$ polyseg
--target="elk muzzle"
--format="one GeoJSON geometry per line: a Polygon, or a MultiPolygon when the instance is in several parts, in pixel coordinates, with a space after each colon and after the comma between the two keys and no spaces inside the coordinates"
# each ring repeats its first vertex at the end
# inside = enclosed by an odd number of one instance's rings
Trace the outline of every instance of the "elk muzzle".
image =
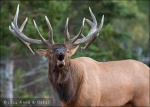
{"type": "Polygon", "coordinates": [[[57,48],[56,53],[57,65],[60,69],[61,68],[65,65],[65,59],[64,61],[65,55],[65,50],[62,48],[58,49],[57,48]]]}

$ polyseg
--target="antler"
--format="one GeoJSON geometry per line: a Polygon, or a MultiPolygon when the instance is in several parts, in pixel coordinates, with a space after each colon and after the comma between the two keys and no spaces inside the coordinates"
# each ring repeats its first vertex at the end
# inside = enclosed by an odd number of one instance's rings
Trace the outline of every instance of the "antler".
{"type": "Polygon", "coordinates": [[[74,38],[70,39],[70,35],[68,31],[68,24],[69,18],[67,18],[65,29],[65,42],[68,43],[68,42],[73,44],[79,37],[81,35],[83,31],[84,27],[85,18],[83,19],[81,27],[79,32],[74,38]]]}
{"type": "Polygon", "coordinates": [[[19,4],[17,7],[16,14],[14,18],[14,21],[11,23],[12,27],[12,29],[10,25],[9,27],[9,29],[13,34],[16,38],[17,38],[26,46],[27,46],[30,51],[34,54],[33,50],[31,49],[30,44],[46,45],[49,46],[54,44],[53,37],[53,35],[52,28],[48,19],[45,15],[45,17],[49,30],[49,40],[45,40],[40,33],[38,29],[35,21],[33,20],[35,28],[36,29],[39,36],[41,40],[33,39],[28,37],[24,34],[22,32],[24,28],[25,24],[26,26],[27,18],[25,20],[21,26],[19,30],[17,22],[18,18],[19,10],[19,4]]]}
{"type": "MultiPolygon", "coordinates": [[[[77,46],[78,45],[82,43],[87,42],[85,47],[81,47],[82,50],[87,49],[98,36],[101,29],[103,25],[104,19],[104,14],[103,16],[100,24],[98,28],[97,27],[97,21],[95,17],[90,8],[89,8],[91,16],[92,16],[93,22],[92,22],[88,19],[84,19],[86,18],[83,19],[81,27],[79,32],[75,37],[71,39],[70,36],[69,32],[68,31],[68,24],[69,18],[67,18],[65,29],[65,43],[69,43],[69,44],[77,46]],[[84,36],[82,33],[84,28],[84,24],[85,20],[87,21],[87,22],[91,27],[91,28],[88,34],[86,35],[88,36],[84,36]],[[84,38],[78,39],[80,36],[80,35],[84,38]]],[[[30,44],[46,45],[49,46],[54,45],[53,37],[53,33],[51,25],[47,17],[48,16],[45,16],[46,22],[48,26],[49,32],[48,31],[49,39],[50,40],[46,40],[44,39],[39,31],[35,21],[33,20],[34,25],[40,39],[41,40],[33,39],[28,37],[24,34],[22,32],[24,28],[24,27],[26,24],[28,18],[27,17],[23,23],[20,28],[18,28],[17,19],[18,21],[19,8],[19,4],[17,7],[16,14],[14,18],[14,20],[11,24],[12,26],[13,27],[9,26],[9,29],[17,39],[18,39],[34,54],[33,50],[31,49],[30,44]]]]}
{"type": "Polygon", "coordinates": [[[92,22],[88,19],[83,19],[82,25],[79,34],[78,32],[78,36],[77,34],[73,39],[70,39],[70,36],[68,32],[68,20],[67,18],[65,30],[66,37],[66,41],[71,41],[72,45],[78,45],[82,43],[87,42],[85,47],[81,47],[82,50],[84,50],[88,48],[98,36],[101,29],[103,25],[104,19],[104,14],[102,17],[101,22],[98,28],[97,25],[97,21],[95,17],[90,8],[89,6],[89,10],[93,20],[93,22],[92,22]],[[84,25],[84,20],[88,21],[87,22],[91,27],[90,31],[89,32],[87,35],[88,36],[85,36],[82,34],[84,25]],[[78,39],[80,35],[84,38],[78,39]]]}

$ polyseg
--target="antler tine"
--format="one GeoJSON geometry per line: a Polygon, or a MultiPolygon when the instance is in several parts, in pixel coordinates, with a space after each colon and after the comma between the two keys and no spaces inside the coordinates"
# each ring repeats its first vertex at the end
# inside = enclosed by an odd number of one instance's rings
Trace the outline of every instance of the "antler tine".
{"type": "Polygon", "coordinates": [[[21,33],[22,32],[25,26],[28,19],[27,16],[25,20],[23,23],[20,28],[21,33]]]}
{"type": "MultiPolygon", "coordinates": [[[[34,54],[35,54],[33,50],[31,49],[30,45],[31,44],[24,41],[20,38],[18,37],[14,30],[13,31],[10,25],[9,28],[9,29],[17,39],[21,42],[26,46],[27,46],[28,49],[34,54]]],[[[25,26],[28,19],[27,17],[21,26],[19,30],[22,32],[24,28],[24,26],[25,26]]]]}
{"type": "Polygon", "coordinates": [[[49,45],[48,43],[43,37],[39,31],[39,30],[36,24],[35,20],[33,20],[34,26],[40,38],[44,44],[49,45]]]}
{"type": "Polygon", "coordinates": [[[90,7],[89,6],[89,10],[92,17],[93,22],[92,22],[88,19],[86,19],[87,23],[91,26],[91,28],[89,32],[90,35],[94,30],[95,32],[97,25],[97,21],[95,16],[92,11],[90,7]]]}
{"type": "Polygon", "coordinates": [[[81,39],[83,40],[78,42],[81,43],[91,40],[93,36],[95,37],[96,36],[97,37],[103,25],[104,20],[104,16],[103,14],[100,25],[99,26],[96,30],[96,31],[89,35],[89,34],[84,38],[81,39]]]}
{"type": "Polygon", "coordinates": [[[70,40],[70,35],[68,31],[68,24],[69,18],[67,18],[66,22],[64,36],[65,34],[65,42],[71,41],[70,40]]]}
{"type": "Polygon", "coordinates": [[[84,28],[85,17],[82,22],[82,23],[79,33],[72,39],[72,43],[74,43],[79,37],[82,33],[84,28]]]}
{"type": "Polygon", "coordinates": [[[103,14],[101,21],[101,22],[98,28],[97,29],[92,35],[96,35],[92,37],[88,42],[85,47],[81,47],[81,50],[83,50],[87,49],[98,36],[101,29],[103,25],[104,20],[104,16],[103,14]]]}
{"type": "Polygon", "coordinates": [[[85,36],[82,34],[81,35],[84,39],[85,36]]]}
{"type": "Polygon", "coordinates": [[[91,28],[93,25],[93,24],[89,19],[85,19],[86,21],[90,26],[91,28]]]}
{"type": "Polygon", "coordinates": [[[96,27],[97,25],[97,21],[95,16],[92,11],[90,7],[89,6],[89,10],[93,20],[93,27],[96,27]]]}
{"type": "Polygon", "coordinates": [[[90,40],[89,41],[85,46],[86,47],[81,47],[81,51],[86,49],[93,43],[91,42],[95,42],[93,41],[98,37],[96,36],[94,37],[90,40]]]}
{"type": "Polygon", "coordinates": [[[45,17],[49,30],[48,35],[49,33],[49,41],[51,45],[54,45],[55,44],[53,38],[53,31],[49,20],[46,15],[45,17]]]}
{"type": "Polygon", "coordinates": [[[16,34],[16,36],[29,43],[42,45],[46,45],[40,40],[38,40],[29,38],[20,31],[17,24],[18,17],[19,11],[19,6],[18,4],[16,14],[14,20],[12,24],[12,27],[16,34]]]}
{"type": "MultiPolygon", "coordinates": [[[[24,28],[24,26],[25,26],[28,19],[29,18],[26,18],[20,28],[21,33],[22,32],[24,28]]],[[[14,30],[12,30],[11,26],[9,26],[9,30],[13,33],[15,33],[14,30]]],[[[18,38],[17,35],[14,35],[14,36],[18,38]]]]}
{"type": "Polygon", "coordinates": [[[25,46],[27,46],[30,51],[34,54],[33,50],[31,49],[30,44],[46,45],[50,46],[49,45],[48,40],[45,40],[41,35],[34,20],[33,19],[34,25],[38,33],[41,40],[33,39],[28,37],[24,34],[22,32],[27,21],[27,17],[21,26],[19,30],[17,23],[19,11],[19,4],[18,4],[16,12],[14,19],[15,20],[11,23],[12,27],[9,26],[9,30],[13,33],[13,35],[19,39],[25,46]]]}
{"type": "Polygon", "coordinates": [[[90,8],[89,8],[91,16],[92,16],[93,22],[92,22],[88,19],[86,19],[87,23],[91,26],[91,28],[88,34],[86,35],[88,36],[83,37],[85,36],[81,36],[84,38],[78,39],[73,43],[76,45],[78,45],[82,43],[87,42],[85,47],[81,47],[82,50],[87,49],[98,36],[101,29],[103,25],[104,19],[104,14],[102,17],[101,22],[98,28],[97,27],[97,22],[95,17],[90,8]]]}

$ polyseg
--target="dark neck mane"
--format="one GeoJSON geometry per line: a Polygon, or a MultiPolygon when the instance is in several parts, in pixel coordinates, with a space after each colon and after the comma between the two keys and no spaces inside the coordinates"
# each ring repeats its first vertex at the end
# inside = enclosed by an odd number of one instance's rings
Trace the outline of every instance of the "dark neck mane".
{"type": "Polygon", "coordinates": [[[58,69],[58,67],[53,65],[50,62],[49,65],[49,78],[51,83],[53,87],[57,92],[61,101],[68,104],[71,103],[75,102],[78,97],[78,95],[79,95],[83,80],[81,79],[83,79],[82,74],[81,72],[77,72],[80,71],[77,69],[79,69],[76,64],[70,61],[69,61],[63,69],[58,69]]]}

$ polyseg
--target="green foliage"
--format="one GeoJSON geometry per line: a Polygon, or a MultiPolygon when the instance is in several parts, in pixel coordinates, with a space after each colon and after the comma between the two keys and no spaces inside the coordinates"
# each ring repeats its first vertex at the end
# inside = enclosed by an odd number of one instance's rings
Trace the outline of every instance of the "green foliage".
{"type": "MultiPolygon", "coordinates": [[[[90,12],[86,9],[90,6],[94,13],[97,18],[98,22],[100,22],[100,19],[104,13],[105,17],[104,25],[101,31],[99,36],[95,42],[94,40],[94,44],[92,44],[88,50],[82,54],[80,52],[77,56],[76,54],[75,57],[82,55],[84,56],[88,56],[100,61],[104,60],[115,60],[128,59],[132,58],[133,59],[137,59],[137,57],[136,53],[134,53],[137,47],[141,47],[145,50],[146,49],[148,49],[148,30],[145,30],[143,25],[145,24],[142,22],[147,22],[146,15],[140,11],[139,10],[138,6],[136,1],[131,1],[129,4],[129,1],[122,1],[122,2],[114,0],[108,0],[110,1],[106,1],[96,2],[98,1],[74,2],[72,4],[72,10],[69,11],[76,11],[77,6],[79,6],[81,10],[76,14],[74,21],[77,17],[81,17],[83,13],[85,16],[90,12]],[[146,40],[145,44],[141,41],[145,41],[146,40]],[[84,4],[81,9],[81,7],[80,6],[84,4]],[[140,37],[142,38],[138,38],[138,34],[140,37]]],[[[87,28],[85,26],[85,34],[89,33],[88,32],[87,28]]],[[[91,19],[91,16],[87,15],[89,16],[85,17],[91,19]]],[[[149,51],[145,51],[143,52],[147,52],[149,51]]],[[[148,27],[149,26],[145,27],[148,28],[148,27]]]]}
{"type": "MultiPolygon", "coordinates": [[[[40,32],[44,38],[48,39],[48,28],[45,19],[45,15],[48,17],[52,26],[53,30],[54,39],[55,43],[63,43],[64,37],[64,29],[66,20],[69,16],[69,31],[72,37],[78,33],[82,23],[82,19],[84,18],[92,19],[88,9],[90,6],[97,19],[98,23],[100,23],[103,14],[105,16],[103,28],[99,34],[99,36],[94,42],[88,49],[84,51],[80,51],[79,47],[78,52],[71,58],[81,57],[83,56],[90,57],[98,61],[120,60],[123,59],[136,59],[139,57],[136,53],[136,49],[140,46],[143,50],[142,56],[146,56],[148,52],[149,36],[149,26],[148,22],[149,22],[148,18],[149,10],[149,1],[135,0],[128,1],[110,0],[102,0],[100,1],[96,0],[78,1],[80,0],[75,1],[71,0],[63,1],[49,0],[27,1],[28,0],[11,1],[6,0],[1,2],[1,10],[0,15],[1,13],[0,30],[1,34],[0,37],[1,43],[0,47],[1,53],[1,58],[5,58],[10,56],[14,57],[14,61],[17,56],[22,56],[28,58],[31,62],[33,61],[31,57],[27,57],[32,53],[23,45],[17,40],[9,30],[8,27],[11,23],[15,15],[17,5],[20,4],[20,11],[18,21],[18,25],[20,26],[27,16],[28,17],[28,21],[23,31],[24,35],[25,33],[29,38],[40,39],[39,38],[33,24],[33,18],[36,22],[40,32]]],[[[16,90],[15,95],[13,96],[26,98],[33,97],[36,92],[39,92],[40,88],[43,84],[38,83],[38,85],[33,86],[29,87],[31,91],[34,86],[34,90],[35,89],[33,93],[30,93],[29,90],[24,89],[20,89],[16,90]]],[[[25,83],[28,78],[24,79],[20,78],[20,74],[21,75],[27,71],[21,70],[23,69],[19,69],[17,64],[17,69],[14,74],[14,88],[19,87],[20,85],[25,83]]],[[[38,94],[38,96],[47,98],[49,96],[47,87],[45,91],[38,94]]],[[[90,29],[89,25],[85,22],[84,32],[82,34],[87,35],[90,29]]],[[[46,47],[35,45],[31,45],[32,49],[41,48],[46,48],[46,47]]],[[[85,43],[80,45],[80,47],[85,46],[85,43]]],[[[35,77],[41,77],[36,75],[35,77]]]]}
{"type": "MultiPolygon", "coordinates": [[[[66,1],[65,3],[62,1],[59,2],[55,1],[37,1],[39,2],[31,1],[4,1],[2,2],[1,15],[2,13],[1,18],[2,20],[0,25],[1,33],[0,39],[1,41],[0,49],[2,50],[1,52],[1,56],[4,58],[11,55],[14,56],[18,54],[23,55],[27,55],[31,53],[22,45],[18,41],[9,30],[8,27],[11,23],[12,22],[15,15],[16,8],[19,3],[20,5],[20,11],[18,21],[18,25],[20,26],[23,22],[25,20],[25,16],[29,18],[27,24],[24,29],[24,34],[25,34],[31,38],[34,38],[39,39],[35,30],[32,20],[33,20],[34,18],[37,23],[38,27],[41,32],[42,35],[47,39],[48,39],[48,28],[45,19],[45,14],[50,19],[51,25],[52,25],[55,38],[55,41],[60,41],[59,37],[57,36],[61,33],[59,31],[58,33],[59,27],[59,26],[61,23],[63,18],[64,18],[63,16],[70,3],[70,1],[66,1]],[[44,7],[42,9],[42,3],[44,7]],[[12,45],[13,43],[13,47],[12,45]]],[[[30,47],[36,48],[39,47],[39,48],[42,46],[34,46],[34,45],[30,47]]]]}
{"type": "MultiPolygon", "coordinates": [[[[104,25],[100,33],[100,35],[97,39],[89,48],[89,49],[83,52],[79,52],[73,57],[84,56],[88,56],[98,60],[104,60],[102,59],[110,60],[114,60],[132,58],[136,58],[136,54],[133,53],[137,47],[142,47],[145,56],[149,48],[148,47],[148,26],[147,24],[148,18],[145,12],[148,12],[148,5],[142,7],[142,4],[146,4],[148,1],[120,1],[113,0],[97,2],[99,1],[46,1],[48,0],[40,1],[25,1],[21,0],[19,1],[3,1],[1,11],[1,19],[2,19],[0,28],[1,30],[1,38],[0,36],[1,43],[0,47],[1,51],[1,56],[6,57],[10,55],[14,56],[17,55],[27,55],[31,53],[15,38],[12,35],[8,29],[8,25],[9,26],[13,20],[15,13],[17,4],[20,4],[20,12],[18,22],[19,26],[24,21],[25,17],[29,18],[28,22],[24,29],[24,33],[31,38],[39,39],[35,30],[32,20],[34,19],[36,22],[40,31],[44,38],[48,39],[48,28],[44,17],[46,14],[50,21],[53,28],[54,39],[56,43],[63,43],[63,35],[66,18],[70,16],[69,25],[69,31],[72,37],[76,35],[80,28],[82,21],[83,17],[91,19],[91,17],[88,8],[90,6],[97,19],[100,23],[102,15],[105,15],[104,25]]],[[[86,35],[90,28],[86,22],[84,30],[84,35],[86,35]]],[[[35,45],[31,45],[32,48],[46,48],[44,47],[35,45]]],[[[84,46],[85,44],[80,45],[84,46]]]]}

